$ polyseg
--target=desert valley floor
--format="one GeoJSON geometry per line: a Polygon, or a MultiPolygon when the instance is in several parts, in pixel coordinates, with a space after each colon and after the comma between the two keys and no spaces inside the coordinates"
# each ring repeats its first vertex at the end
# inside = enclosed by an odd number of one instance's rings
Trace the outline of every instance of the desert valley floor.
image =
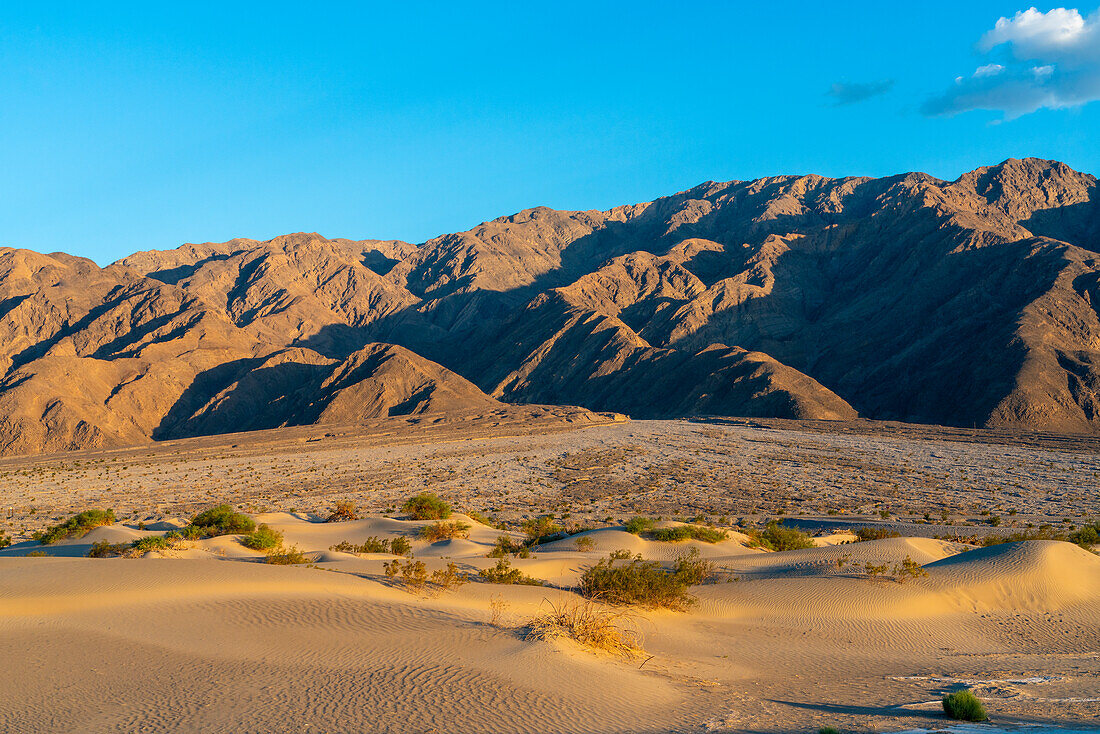
{"type": "Polygon", "coordinates": [[[982,537],[1044,527],[1073,529],[1100,513],[1100,438],[883,424],[751,420],[639,421],[565,408],[507,408],[488,413],[395,419],[347,427],[319,426],[171,441],[123,449],[0,459],[0,528],[15,541],[0,553],[0,731],[473,732],[725,732],[899,731],[946,727],[939,698],[967,686],[986,701],[993,722],[1100,726],[1100,557],[1070,543],[1040,539],[980,547],[982,537]],[[529,619],[579,600],[573,589],[584,570],[619,549],[667,564],[692,547],[716,568],[710,582],[690,588],[697,601],[684,611],[634,609],[618,622],[636,635],[644,652],[625,656],[590,651],[566,639],[531,639],[529,619]],[[341,543],[408,537],[412,556],[434,572],[449,564],[473,574],[498,562],[486,556],[502,534],[519,541],[522,521],[549,514],[570,533],[509,562],[545,587],[471,582],[453,590],[413,592],[382,571],[395,555],[332,550],[341,543]],[[125,543],[181,527],[199,511],[227,502],[280,532],[309,562],[293,566],[271,565],[232,534],[192,541],[139,558],[84,558],[94,542],[125,543]],[[422,490],[439,494],[470,527],[468,537],[431,542],[416,536],[429,522],[404,519],[401,502],[422,490]],[[49,546],[35,543],[30,534],[88,508],[112,508],[119,521],[49,546]],[[655,518],[659,528],[694,522],[727,529],[726,540],[665,542],[623,529],[634,515],[655,518]],[[775,552],[752,546],[750,533],[771,518],[812,533],[817,547],[775,552]],[[902,582],[861,570],[907,560],[928,573],[902,582]],[[323,523],[337,501],[354,501],[363,519],[323,523]],[[867,526],[899,535],[855,543],[850,531],[867,526]]]}

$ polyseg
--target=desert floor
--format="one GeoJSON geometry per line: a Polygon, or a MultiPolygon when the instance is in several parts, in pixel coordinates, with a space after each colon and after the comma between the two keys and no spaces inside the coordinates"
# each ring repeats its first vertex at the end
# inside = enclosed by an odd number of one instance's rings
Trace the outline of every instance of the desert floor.
{"type": "Polygon", "coordinates": [[[1100,726],[1100,557],[1065,542],[1031,541],[979,548],[932,535],[967,538],[1046,524],[1070,526],[1097,512],[1100,460],[1096,440],[945,433],[861,424],[849,428],[769,422],[643,422],[556,413],[533,416],[483,416],[464,421],[395,422],[336,431],[296,429],[82,454],[1,461],[0,505],[15,544],[0,553],[0,731],[488,732],[809,732],[826,725],[849,731],[895,731],[946,726],[938,697],[967,686],[986,701],[993,721],[1100,726]],[[697,602],[684,612],[635,610],[620,623],[640,637],[645,653],[631,658],[593,652],[568,640],[528,640],[526,623],[541,611],[579,602],[573,588],[585,568],[621,548],[667,564],[691,547],[718,567],[714,582],[691,588],[697,602]],[[546,587],[469,583],[456,589],[411,591],[382,572],[391,555],[331,551],[340,541],[408,537],[414,558],[436,571],[451,562],[471,574],[497,562],[485,556],[501,533],[519,539],[518,521],[546,512],[582,531],[511,562],[546,587]],[[125,542],[178,527],[196,511],[225,500],[249,511],[307,554],[310,564],[276,567],[229,534],[138,558],[83,559],[94,541],[125,542]],[[426,488],[452,502],[470,537],[431,543],[415,538],[424,522],[401,519],[400,500],[426,488]],[[701,515],[731,532],[724,542],[658,542],[624,532],[620,523],[634,514],[662,515],[664,526],[701,515]],[[788,522],[819,532],[816,548],[775,553],[753,548],[735,523],[752,524],[782,511],[788,522]],[[87,507],[113,507],[121,522],[51,546],[37,546],[28,533],[87,507]],[[902,583],[862,572],[866,565],[896,564],[909,557],[929,573],[902,583]],[[353,499],[369,516],[348,522],[321,522],[335,500],[353,499]],[[849,544],[843,528],[890,527],[907,536],[849,544]],[[506,529],[489,528],[463,512],[483,512],[506,529]],[[36,549],[53,557],[24,557],[36,549]]]}

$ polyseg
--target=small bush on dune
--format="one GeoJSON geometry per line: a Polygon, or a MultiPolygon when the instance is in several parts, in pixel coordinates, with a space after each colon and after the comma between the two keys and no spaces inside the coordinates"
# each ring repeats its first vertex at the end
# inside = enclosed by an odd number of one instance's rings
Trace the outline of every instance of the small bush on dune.
{"type": "Polygon", "coordinates": [[[490,558],[502,558],[506,555],[510,554],[516,557],[525,558],[530,557],[530,552],[527,546],[517,541],[506,535],[499,535],[494,546],[486,555],[490,558]]]}
{"type": "Polygon", "coordinates": [[[411,553],[411,542],[405,536],[398,536],[390,540],[390,553],[394,555],[405,556],[411,553]]]}
{"type": "Polygon", "coordinates": [[[696,600],[687,593],[688,587],[697,576],[690,560],[683,569],[683,576],[677,571],[667,572],[657,561],[644,561],[640,554],[628,559],[622,559],[621,554],[613,554],[587,569],[581,576],[580,593],[584,596],[619,605],[638,605],[654,608],[684,610],[696,600]]]}
{"type": "Polygon", "coordinates": [[[435,542],[448,539],[461,538],[468,538],[470,526],[471,525],[457,521],[450,521],[448,522],[438,522],[421,528],[419,534],[421,539],[431,542],[435,542]]]}
{"type": "Polygon", "coordinates": [[[266,564],[281,565],[295,565],[309,562],[309,558],[299,550],[297,546],[285,547],[280,545],[280,547],[269,551],[265,560],[266,564]]]}
{"type": "Polygon", "coordinates": [[[261,524],[253,531],[245,536],[241,541],[244,546],[257,551],[264,551],[275,548],[281,545],[283,541],[283,537],[282,533],[271,528],[265,524],[261,524]]]}
{"type": "Polygon", "coordinates": [[[542,516],[526,520],[523,524],[523,529],[527,536],[529,544],[537,544],[548,541],[565,532],[564,527],[553,520],[552,516],[542,516]]]}
{"type": "Polygon", "coordinates": [[[655,522],[652,518],[637,516],[626,522],[624,529],[628,532],[636,535],[640,535],[653,529],[655,522]]]}
{"type": "Polygon", "coordinates": [[[625,629],[621,622],[630,616],[623,612],[600,607],[590,601],[582,602],[565,602],[557,606],[550,604],[526,625],[526,639],[552,640],[562,638],[570,639],[584,646],[605,652],[626,657],[636,657],[644,652],[636,634],[625,629]]]}
{"type": "Polygon", "coordinates": [[[255,522],[247,516],[237,512],[228,504],[222,504],[204,511],[195,516],[191,521],[189,527],[196,528],[199,532],[201,537],[212,537],[230,534],[243,534],[252,532],[255,528],[255,522]]]}
{"type": "Polygon", "coordinates": [[[9,547],[12,543],[12,538],[4,532],[0,530],[0,548],[9,547]]]}
{"type": "Polygon", "coordinates": [[[819,728],[818,734],[840,734],[840,731],[834,727],[828,726],[819,728]]]}
{"type": "Polygon", "coordinates": [[[387,577],[399,580],[410,592],[419,592],[426,589],[430,585],[439,591],[446,591],[463,585],[469,581],[468,574],[458,571],[457,565],[451,561],[444,569],[439,569],[429,574],[425,564],[421,561],[408,561],[403,564],[399,559],[382,565],[387,577]]]}
{"type": "Polygon", "coordinates": [[[163,551],[173,549],[175,538],[166,536],[149,536],[132,541],[130,548],[134,554],[140,554],[152,551],[163,551]]]}
{"type": "Polygon", "coordinates": [[[438,520],[448,518],[451,514],[451,506],[433,493],[423,492],[405,501],[400,509],[415,520],[438,520]]]}
{"type": "Polygon", "coordinates": [[[493,528],[497,528],[497,524],[493,519],[478,511],[470,510],[465,513],[467,516],[481,524],[493,528]]]}
{"type": "Polygon", "coordinates": [[[357,507],[354,502],[344,500],[335,502],[334,509],[332,513],[327,517],[326,522],[342,522],[355,520],[359,519],[357,507]]]}
{"type": "Polygon", "coordinates": [[[907,555],[905,559],[894,566],[893,573],[895,580],[899,583],[904,583],[907,579],[927,577],[929,574],[923,567],[912,559],[907,555]]]}
{"type": "Polygon", "coordinates": [[[31,537],[43,545],[48,545],[72,537],[82,537],[91,530],[97,527],[113,524],[116,518],[112,510],[91,509],[78,513],[62,523],[53,526],[43,531],[35,532],[31,537]]]}
{"type": "Polygon", "coordinates": [[[727,539],[728,535],[726,531],[708,527],[695,525],[682,525],[673,527],[656,529],[652,530],[650,534],[654,540],[666,542],[675,542],[692,539],[710,543],[715,543],[727,539]]]}
{"type": "Polygon", "coordinates": [[[752,540],[754,545],[776,551],[796,550],[816,547],[812,538],[805,533],[793,528],[787,528],[774,521],[770,521],[762,532],[749,528],[744,531],[752,540]]]}
{"type": "Polygon", "coordinates": [[[514,585],[512,584],[542,586],[544,582],[538,579],[523,574],[519,569],[511,567],[511,563],[507,559],[501,558],[497,563],[495,567],[481,570],[478,575],[485,581],[489,583],[514,585]]]}
{"type": "Polygon", "coordinates": [[[970,690],[961,690],[943,697],[943,708],[948,717],[958,720],[971,721],[985,721],[989,719],[981,701],[970,690]]]}
{"type": "Polygon", "coordinates": [[[576,549],[581,552],[588,552],[593,550],[596,544],[595,539],[590,536],[582,536],[574,539],[574,545],[576,549]]]}
{"type": "Polygon", "coordinates": [[[330,550],[357,554],[378,553],[391,553],[395,555],[406,555],[411,549],[411,545],[407,538],[401,536],[391,539],[380,539],[375,536],[370,536],[361,544],[354,544],[346,540],[331,546],[330,550]]]}
{"type": "Polygon", "coordinates": [[[698,548],[692,548],[677,558],[674,568],[673,575],[680,580],[690,586],[704,583],[714,576],[716,569],[715,563],[702,559],[698,548]]]}
{"type": "Polygon", "coordinates": [[[880,527],[861,527],[854,531],[859,542],[900,537],[900,533],[880,527]]]}
{"type": "Polygon", "coordinates": [[[130,544],[124,543],[112,544],[106,541],[99,541],[94,543],[86,554],[87,558],[100,558],[117,557],[122,555],[130,549],[130,544]]]}

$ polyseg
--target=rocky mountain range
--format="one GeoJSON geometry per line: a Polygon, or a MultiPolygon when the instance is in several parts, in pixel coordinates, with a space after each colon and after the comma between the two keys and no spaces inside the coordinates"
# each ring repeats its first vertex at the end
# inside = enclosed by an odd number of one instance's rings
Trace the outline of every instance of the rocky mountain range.
{"type": "Polygon", "coordinates": [[[381,416],[499,408],[501,403],[569,404],[651,418],[700,414],[836,419],[871,418],[965,426],[1021,427],[1066,432],[1100,432],[1100,189],[1096,178],[1057,162],[1026,158],[972,171],[949,183],[918,172],[884,178],[791,176],[704,185],[651,202],[601,211],[528,210],[416,245],[398,241],[355,241],[304,234],[137,253],[105,268],[71,255],[0,249],[0,453],[27,453],[132,444],[161,439],[320,422],[349,423],[381,416]]]}

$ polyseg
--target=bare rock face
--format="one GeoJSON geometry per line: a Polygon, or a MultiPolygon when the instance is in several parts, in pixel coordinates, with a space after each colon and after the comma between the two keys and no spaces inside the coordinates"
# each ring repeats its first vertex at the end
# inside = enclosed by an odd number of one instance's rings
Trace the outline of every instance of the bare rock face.
{"type": "Polygon", "coordinates": [[[744,182],[708,182],[673,196],[598,213],[535,208],[424,242],[332,240],[309,233],[137,253],[105,269],[73,256],[0,249],[0,453],[52,451],[315,422],[348,422],[394,414],[481,409],[501,401],[567,404],[653,417],[701,413],[839,419],[864,417],[969,426],[1014,426],[1061,431],[1100,431],[1100,188],[1095,178],[1056,162],[1026,159],[979,169],[948,183],[917,172],[880,179],[783,176],[744,182]]]}

